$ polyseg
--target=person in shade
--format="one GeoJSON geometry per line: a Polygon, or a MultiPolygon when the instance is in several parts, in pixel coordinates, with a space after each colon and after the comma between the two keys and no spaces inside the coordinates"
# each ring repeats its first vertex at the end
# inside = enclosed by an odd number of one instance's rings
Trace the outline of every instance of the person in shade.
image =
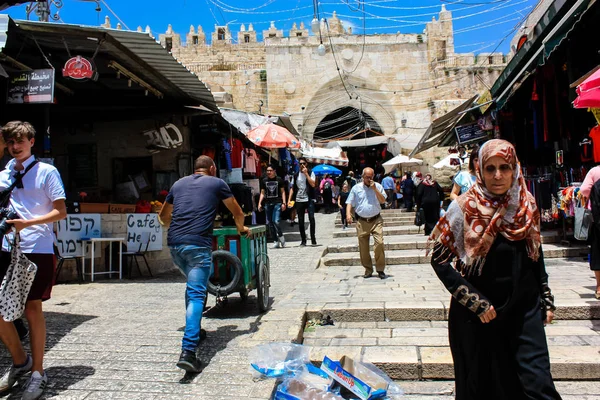
{"type": "Polygon", "coordinates": [[[346,209],[347,201],[349,194],[349,184],[345,181],[339,194],[337,201],[338,206],[340,210],[343,229],[344,231],[348,227],[348,223],[346,217],[346,209]]]}
{"type": "Polygon", "coordinates": [[[394,208],[394,197],[395,182],[394,180],[390,172],[390,174],[386,174],[381,183],[382,186],[386,194],[387,198],[386,207],[389,208],[394,208]]]}
{"type": "Polygon", "coordinates": [[[403,193],[404,204],[407,211],[412,211],[414,204],[415,184],[411,177],[411,173],[407,172],[401,184],[402,193],[403,193]]]}
{"type": "Polygon", "coordinates": [[[417,211],[422,208],[424,210],[425,218],[425,226],[424,231],[427,236],[430,234],[438,221],[440,217],[440,212],[444,198],[444,193],[442,188],[437,182],[433,180],[431,174],[426,174],[425,178],[418,188],[416,197],[417,211]]]}
{"type": "Polygon", "coordinates": [[[516,399],[557,400],[561,399],[555,388],[550,370],[550,363],[544,325],[551,322],[554,316],[554,299],[550,290],[542,252],[540,229],[540,214],[533,197],[527,190],[514,147],[507,141],[495,139],[485,143],[480,150],[476,185],[451,203],[445,216],[441,218],[430,237],[429,246],[433,245],[432,265],[437,275],[452,296],[448,320],[449,340],[454,364],[456,400],[497,400],[516,399]]]}
{"type": "Polygon", "coordinates": [[[590,269],[594,271],[596,284],[595,287],[595,298],[600,300],[600,186],[600,166],[595,166],[588,171],[581,186],[580,191],[582,198],[582,204],[586,204],[591,210],[593,215],[593,223],[590,229],[588,241],[590,245],[590,269]],[[588,203],[588,198],[591,201],[588,203]]]}
{"type": "Polygon", "coordinates": [[[213,224],[220,202],[224,203],[234,217],[237,230],[240,235],[246,235],[249,230],[244,224],[244,213],[235,199],[228,185],[222,180],[216,177],[216,166],[209,156],[201,156],[196,159],[193,174],[177,181],[171,189],[159,214],[159,221],[164,225],[169,226],[167,241],[174,262],[187,279],[185,295],[186,313],[186,323],[182,343],[182,350],[177,366],[187,372],[196,373],[201,372],[201,364],[196,355],[196,351],[200,341],[202,315],[205,301],[208,281],[212,267],[212,240],[213,224]]]}
{"type": "Polygon", "coordinates": [[[386,279],[385,268],[385,259],[383,235],[383,219],[381,216],[381,204],[386,203],[386,194],[382,186],[378,183],[374,181],[374,170],[368,167],[363,170],[362,177],[362,182],[353,187],[346,201],[346,217],[347,223],[352,223],[353,219],[353,210],[355,215],[361,263],[365,269],[364,278],[370,278],[373,273],[373,267],[369,243],[371,235],[373,236],[376,271],[381,279],[386,279]]]}
{"type": "Polygon", "coordinates": [[[297,211],[298,216],[299,230],[301,237],[300,247],[306,246],[306,239],[305,216],[306,212],[308,212],[310,227],[311,242],[312,246],[317,246],[315,220],[314,215],[315,211],[316,193],[316,179],[315,175],[308,167],[306,158],[302,157],[298,159],[300,171],[294,175],[294,185],[290,192],[290,201],[295,202],[294,205],[297,211]]]}

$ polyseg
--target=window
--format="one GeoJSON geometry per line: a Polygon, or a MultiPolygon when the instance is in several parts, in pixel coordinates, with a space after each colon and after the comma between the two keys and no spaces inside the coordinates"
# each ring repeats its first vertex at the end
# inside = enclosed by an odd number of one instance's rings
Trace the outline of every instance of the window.
{"type": "Polygon", "coordinates": [[[193,36],[193,44],[195,45],[199,44],[199,40],[198,36],[193,36]]]}
{"type": "Polygon", "coordinates": [[[493,56],[488,56],[488,62],[490,65],[494,64],[493,56]]]}
{"type": "Polygon", "coordinates": [[[275,38],[276,36],[276,34],[274,33],[270,33],[268,37],[271,38],[275,38]]]}
{"type": "Polygon", "coordinates": [[[225,40],[225,29],[223,28],[218,28],[217,35],[218,33],[218,40],[225,40]]]}
{"type": "Polygon", "coordinates": [[[246,43],[250,43],[250,36],[251,35],[247,34],[245,35],[244,36],[244,42],[246,43]]]}
{"type": "Polygon", "coordinates": [[[171,38],[166,38],[166,48],[168,52],[171,52],[173,47],[173,39],[171,38]]]}
{"type": "Polygon", "coordinates": [[[296,36],[299,37],[303,36],[302,33],[303,32],[296,32],[296,36]]]}

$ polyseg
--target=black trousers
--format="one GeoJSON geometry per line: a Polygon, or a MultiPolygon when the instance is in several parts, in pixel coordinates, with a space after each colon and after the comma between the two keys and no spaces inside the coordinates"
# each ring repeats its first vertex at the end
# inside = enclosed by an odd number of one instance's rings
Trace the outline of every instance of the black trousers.
{"type": "Polygon", "coordinates": [[[310,226],[310,231],[311,241],[316,244],[315,227],[315,217],[314,219],[315,207],[313,199],[307,202],[296,202],[296,207],[298,216],[299,228],[302,243],[306,243],[305,220],[305,214],[308,209],[309,220],[310,226]]]}
{"type": "Polygon", "coordinates": [[[346,212],[346,208],[344,205],[341,209],[340,207],[341,219],[341,221],[344,227],[348,226],[347,225],[346,212]]]}

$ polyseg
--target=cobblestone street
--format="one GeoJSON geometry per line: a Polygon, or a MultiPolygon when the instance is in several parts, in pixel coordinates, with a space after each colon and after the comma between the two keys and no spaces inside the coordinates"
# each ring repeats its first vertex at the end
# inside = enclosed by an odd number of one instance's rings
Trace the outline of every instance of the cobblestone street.
{"type": "MultiPolygon", "coordinates": [[[[250,348],[261,341],[276,340],[288,341],[297,336],[302,328],[303,309],[290,309],[280,305],[281,301],[305,275],[309,275],[316,267],[327,240],[331,240],[333,227],[333,215],[320,215],[317,220],[317,236],[320,246],[300,248],[298,228],[282,221],[288,241],[286,249],[270,249],[272,310],[260,316],[256,304],[255,291],[251,292],[247,304],[242,304],[237,294],[231,297],[226,307],[216,307],[206,312],[202,323],[209,336],[201,346],[200,358],[207,367],[197,376],[186,376],[175,365],[179,355],[185,315],[184,308],[184,279],[176,274],[146,280],[118,281],[114,280],[94,283],[58,285],[53,289],[53,298],[44,305],[48,326],[47,352],[45,365],[50,380],[45,398],[64,399],[145,399],[269,399],[275,381],[253,382],[247,353],[250,348]]],[[[1,367],[7,367],[11,360],[2,346],[1,367]]],[[[8,398],[20,398],[20,391],[16,387],[8,398]]],[[[209,296],[209,305],[214,305],[214,297],[209,296]]]]}

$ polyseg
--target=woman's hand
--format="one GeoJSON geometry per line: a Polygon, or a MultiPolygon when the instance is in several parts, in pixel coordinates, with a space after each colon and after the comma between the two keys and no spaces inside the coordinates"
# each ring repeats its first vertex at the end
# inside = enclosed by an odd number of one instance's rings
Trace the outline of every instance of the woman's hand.
{"type": "Polygon", "coordinates": [[[547,310],[546,315],[546,320],[544,321],[544,325],[546,325],[551,324],[554,318],[554,312],[551,310],[547,310]]]}
{"type": "Polygon", "coordinates": [[[495,310],[493,306],[489,306],[491,307],[484,313],[479,316],[480,319],[482,323],[488,323],[495,319],[497,315],[495,310]]]}

